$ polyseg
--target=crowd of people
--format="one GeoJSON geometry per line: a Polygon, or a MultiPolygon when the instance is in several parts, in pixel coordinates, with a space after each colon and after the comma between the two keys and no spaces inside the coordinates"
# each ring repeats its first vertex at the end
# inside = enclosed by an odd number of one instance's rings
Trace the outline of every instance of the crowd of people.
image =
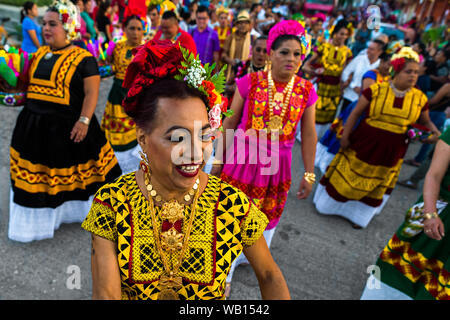
{"type": "MultiPolygon", "coordinates": [[[[233,272],[240,263],[250,262],[258,279],[263,298],[289,299],[289,291],[283,275],[270,254],[270,244],[284,210],[292,180],[292,149],[297,139],[301,144],[304,171],[297,195],[299,201],[311,196],[318,214],[343,216],[356,229],[367,228],[371,220],[382,211],[396,185],[403,162],[419,168],[410,179],[398,183],[416,190],[419,181],[425,178],[423,196],[408,210],[405,221],[380,255],[377,263],[383,270],[383,291],[365,290],[362,298],[450,299],[448,280],[450,210],[447,205],[449,198],[450,54],[448,21],[421,24],[414,19],[399,26],[394,8],[381,6],[384,21],[395,24],[403,38],[368,26],[366,7],[304,16],[297,2],[158,1],[56,0],[46,11],[40,25],[36,3],[26,2],[22,11],[23,51],[33,55],[30,66],[20,80],[26,83],[26,101],[15,126],[10,147],[11,181],[9,238],[23,243],[52,237],[62,223],[79,223],[92,234],[93,298],[144,299],[223,299],[230,295],[233,272]],[[100,85],[99,63],[111,66],[114,78],[101,122],[94,116],[100,85]],[[409,144],[416,140],[423,145],[415,158],[403,161],[409,144]],[[98,42],[101,54],[91,51],[93,40],[98,42]],[[314,192],[316,166],[322,173],[314,192]]],[[[2,90],[13,89],[2,81],[2,90]]]]}

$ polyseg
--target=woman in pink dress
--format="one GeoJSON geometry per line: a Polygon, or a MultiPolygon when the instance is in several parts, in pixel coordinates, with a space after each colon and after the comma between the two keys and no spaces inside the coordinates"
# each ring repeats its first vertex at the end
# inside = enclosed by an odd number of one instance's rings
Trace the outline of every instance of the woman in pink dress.
{"type": "MultiPolygon", "coordinates": [[[[266,71],[251,73],[236,81],[237,87],[231,106],[234,114],[223,122],[225,132],[217,142],[216,154],[212,173],[221,177],[225,181],[242,190],[268,218],[269,222],[264,235],[269,246],[276,227],[280,220],[291,184],[291,160],[297,125],[301,120],[302,154],[305,171],[297,196],[300,200],[307,198],[311,191],[314,180],[314,161],[317,138],[315,130],[315,111],[314,104],[317,99],[317,95],[311,83],[297,76],[296,73],[309,49],[308,37],[303,27],[296,21],[284,20],[271,29],[267,42],[267,50],[269,54],[271,67],[266,71]],[[224,164],[220,164],[221,158],[225,159],[224,164]]],[[[235,267],[240,263],[238,258],[227,279],[228,287],[235,267]]]]}

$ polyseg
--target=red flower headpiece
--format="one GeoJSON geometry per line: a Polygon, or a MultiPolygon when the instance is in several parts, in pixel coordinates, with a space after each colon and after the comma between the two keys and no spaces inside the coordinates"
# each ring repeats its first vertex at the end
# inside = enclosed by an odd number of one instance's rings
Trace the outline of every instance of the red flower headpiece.
{"type": "Polygon", "coordinates": [[[227,100],[220,96],[225,84],[224,67],[219,73],[212,75],[216,64],[202,66],[199,58],[194,56],[191,52],[193,48],[183,48],[178,44],[174,44],[169,40],[152,40],[133,50],[134,57],[127,69],[125,77],[122,86],[128,90],[127,95],[122,103],[126,113],[135,112],[138,104],[139,97],[145,89],[151,86],[156,80],[166,78],[172,78],[176,80],[185,82],[189,86],[195,88],[205,95],[208,101],[207,109],[212,129],[216,129],[221,127],[221,116],[231,116],[233,112],[227,110],[227,100]]]}
{"type": "Polygon", "coordinates": [[[171,40],[151,40],[143,45],[133,49],[134,58],[128,66],[123,84],[124,88],[128,89],[128,93],[123,102],[124,111],[134,111],[137,103],[138,97],[141,93],[143,89],[151,85],[155,80],[175,75],[181,66],[182,54],[178,47],[172,44],[171,40]]]}
{"type": "Polygon", "coordinates": [[[133,16],[137,16],[143,18],[147,17],[146,16],[146,12],[145,9],[143,9],[136,7],[131,8],[128,6],[125,8],[123,20],[125,21],[128,17],[133,16]]]}
{"type": "Polygon", "coordinates": [[[395,59],[391,61],[391,64],[393,69],[396,73],[400,72],[403,68],[405,64],[406,61],[404,57],[400,57],[400,58],[395,59]]]}

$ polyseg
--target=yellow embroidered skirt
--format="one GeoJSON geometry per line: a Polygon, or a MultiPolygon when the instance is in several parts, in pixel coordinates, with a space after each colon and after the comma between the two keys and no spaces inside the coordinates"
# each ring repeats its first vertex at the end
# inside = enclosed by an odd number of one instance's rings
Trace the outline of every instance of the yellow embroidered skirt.
{"type": "Polygon", "coordinates": [[[317,89],[318,99],[316,103],[316,124],[327,124],[333,122],[336,115],[337,108],[339,104],[341,97],[340,81],[340,77],[330,76],[322,76],[318,82],[317,89]]]}
{"type": "Polygon", "coordinates": [[[134,122],[125,112],[121,104],[126,94],[126,90],[122,86],[123,81],[114,77],[114,82],[109,95],[101,125],[102,130],[104,130],[106,137],[115,151],[125,151],[133,148],[137,145],[136,134],[136,127],[134,122]]]}
{"type": "Polygon", "coordinates": [[[345,150],[340,149],[328,167],[325,174],[322,178],[314,196],[314,202],[318,211],[324,214],[335,214],[340,215],[363,227],[367,226],[374,215],[380,212],[396,184],[407,148],[406,138],[405,134],[399,134],[372,127],[363,121],[350,136],[351,146],[345,150]]]}

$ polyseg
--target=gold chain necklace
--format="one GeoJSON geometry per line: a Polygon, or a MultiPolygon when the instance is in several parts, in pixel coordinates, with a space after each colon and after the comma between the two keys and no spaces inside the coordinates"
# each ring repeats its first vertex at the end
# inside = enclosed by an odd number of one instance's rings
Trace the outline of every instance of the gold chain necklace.
{"type": "MultiPolygon", "coordinates": [[[[157,194],[157,193],[153,186],[150,182],[147,185],[146,183],[146,188],[150,195],[155,198],[156,202],[160,202],[163,200],[161,196],[157,194]]],[[[194,195],[196,190],[198,189],[199,183],[199,179],[197,179],[192,189],[184,196],[184,200],[185,202],[189,202],[194,195]]]]}
{"type": "Polygon", "coordinates": [[[269,111],[270,119],[268,125],[267,125],[270,131],[278,131],[282,130],[283,126],[283,119],[288,107],[293,88],[294,81],[295,79],[295,75],[293,75],[283,91],[283,93],[277,92],[275,94],[275,98],[273,95],[273,91],[277,91],[272,77],[271,70],[268,70],[268,97],[269,111]],[[280,115],[274,115],[273,108],[274,110],[274,103],[278,104],[275,108],[277,110],[281,109],[280,115]]]}
{"type": "MultiPolygon", "coordinates": [[[[187,247],[193,223],[194,218],[196,214],[196,207],[199,194],[199,187],[198,189],[199,180],[197,179],[196,183],[197,187],[194,192],[194,198],[191,207],[191,212],[185,235],[176,229],[174,224],[179,220],[184,220],[184,205],[180,205],[177,200],[172,200],[163,204],[161,211],[161,220],[165,219],[173,225],[169,230],[159,233],[157,229],[156,215],[156,211],[151,192],[153,189],[149,191],[150,179],[150,175],[148,171],[144,173],[146,187],[150,204],[150,212],[152,220],[153,230],[156,246],[162,261],[164,268],[164,274],[160,276],[159,283],[160,292],[158,296],[158,300],[179,300],[179,295],[175,292],[182,287],[182,277],[177,276],[185,252],[187,247]],[[180,256],[172,269],[163,250],[169,251],[171,254],[180,250],[180,256]]],[[[161,227],[163,227],[163,220],[161,227]]]]}

